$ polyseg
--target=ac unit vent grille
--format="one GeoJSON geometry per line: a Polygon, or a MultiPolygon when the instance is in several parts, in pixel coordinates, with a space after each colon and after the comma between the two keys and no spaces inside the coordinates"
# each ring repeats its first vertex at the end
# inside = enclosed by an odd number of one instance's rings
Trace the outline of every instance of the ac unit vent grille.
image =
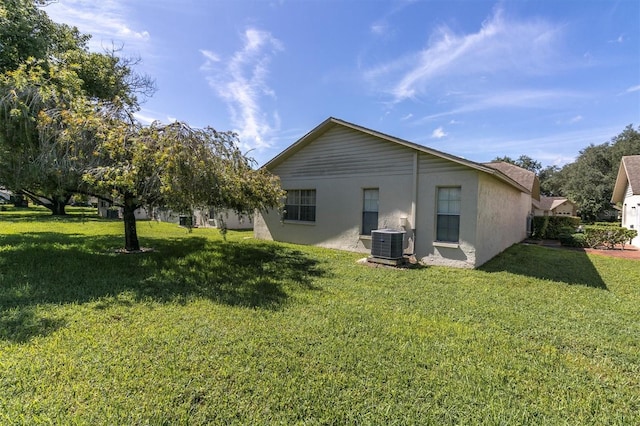
{"type": "Polygon", "coordinates": [[[403,257],[403,234],[405,232],[387,229],[381,229],[379,230],[375,230],[371,232],[372,239],[371,256],[390,259],[398,259],[403,257]]]}

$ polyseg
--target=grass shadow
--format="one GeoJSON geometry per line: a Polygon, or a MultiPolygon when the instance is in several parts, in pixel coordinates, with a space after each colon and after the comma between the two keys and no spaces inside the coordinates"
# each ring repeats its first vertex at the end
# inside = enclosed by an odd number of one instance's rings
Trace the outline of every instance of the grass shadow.
{"type": "Polygon", "coordinates": [[[478,269],[487,272],[499,272],[503,271],[519,275],[561,282],[571,285],[580,285],[607,290],[607,286],[585,251],[562,249],[523,244],[513,246],[483,265],[478,269]]]}
{"type": "Polygon", "coordinates": [[[193,236],[177,239],[144,238],[144,245],[155,248],[153,252],[138,254],[118,254],[115,249],[121,246],[121,235],[91,236],[45,232],[0,236],[0,339],[18,342],[26,341],[37,335],[46,335],[65,324],[64,319],[44,317],[39,307],[49,304],[85,303],[101,300],[102,304],[119,303],[125,293],[130,300],[185,303],[192,298],[206,298],[222,304],[263,309],[281,309],[293,292],[317,289],[313,279],[327,273],[318,261],[295,249],[267,243],[212,240],[193,236]]]}

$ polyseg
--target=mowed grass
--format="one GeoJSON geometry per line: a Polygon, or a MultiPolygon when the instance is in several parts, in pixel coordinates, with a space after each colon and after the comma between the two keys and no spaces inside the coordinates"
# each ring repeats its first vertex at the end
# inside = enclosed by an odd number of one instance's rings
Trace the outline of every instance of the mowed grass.
{"type": "Polygon", "coordinates": [[[251,232],[229,232],[226,241],[213,229],[196,229],[191,233],[173,224],[139,222],[141,244],[155,251],[142,254],[118,254],[117,249],[123,245],[122,222],[95,219],[88,210],[63,219],[10,212],[0,212],[0,424],[554,424],[640,424],[640,262],[524,245],[513,247],[477,271],[434,267],[411,269],[372,268],[355,263],[361,254],[253,240],[251,232]]]}

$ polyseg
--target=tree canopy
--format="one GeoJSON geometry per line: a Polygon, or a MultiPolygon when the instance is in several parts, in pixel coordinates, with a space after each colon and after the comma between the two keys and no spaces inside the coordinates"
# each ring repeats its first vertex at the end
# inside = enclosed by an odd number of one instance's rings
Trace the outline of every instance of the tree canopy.
{"type": "Polygon", "coordinates": [[[125,249],[131,251],[140,250],[135,229],[135,210],[142,206],[162,206],[182,212],[189,212],[199,208],[215,208],[230,209],[240,214],[252,214],[257,209],[262,210],[278,206],[283,195],[277,178],[263,169],[252,169],[253,160],[242,153],[238,147],[237,135],[231,132],[219,132],[212,128],[194,129],[184,123],[177,122],[167,125],[155,123],[148,127],[132,126],[112,126],[110,135],[104,139],[100,165],[88,169],[84,177],[86,182],[98,192],[122,203],[125,223],[125,249]]]}
{"type": "Polygon", "coordinates": [[[573,163],[567,164],[561,168],[554,165],[542,168],[541,164],[526,155],[522,155],[515,161],[508,156],[498,157],[493,161],[506,161],[537,173],[539,177],[541,186],[541,194],[547,196],[564,196],[577,204],[582,218],[586,220],[594,220],[613,217],[610,202],[620,163],[623,156],[640,154],[640,125],[636,130],[632,125],[628,125],[624,130],[609,141],[598,145],[592,144],[579,151],[579,155],[573,163]]]}
{"type": "Polygon", "coordinates": [[[562,181],[562,187],[563,194],[579,205],[581,215],[584,219],[595,220],[606,215],[611,209],[610,202],[622,156],[640,154],[640,126],[635,130],[632,125],[628,125],[623,131],[608,142],[598,145],[592,144],[580,151],[579,155],[574,162],[565,166],[559,173],[559,177],[562,181]]]}
{"type": "Polygon", "coordinates": [[[240,152],[236,135],[229,132],[219,132],[211,128],[195,129],[184,123],[142,125],[135,120],[133,114],[139,107],[138,95],[148,96],[155,90],[152,80],[133,71],[136,60],[120,59],[115,52],[93,53],[86,48],[87,36],[70,27],[52,22],[38,6],[44,4],[42,0],[0,0],[0,140],[0,184],[25,193],[33,199],[50,207],[54,213],[64,213],[64,207],[73,193],[91,194],[123,206],[125,226],[125,249],[139,250],[134,211],[141,206],[162,206],[185,212],[201,207],[232,209],[241,214],[278,206],[282,195],[277,179],[264,170],[253,170],[253,160],[240,152]]]}
{"type": "Polygon", "coordinates": [[[506,162],[515,165],[538,174],[542,167],[541,163],[537,161],[526,155],[522,155],[515,160],[509,157],[510,156],[496,157],[493,161],[499,162],[497,161],[506,162]]]}

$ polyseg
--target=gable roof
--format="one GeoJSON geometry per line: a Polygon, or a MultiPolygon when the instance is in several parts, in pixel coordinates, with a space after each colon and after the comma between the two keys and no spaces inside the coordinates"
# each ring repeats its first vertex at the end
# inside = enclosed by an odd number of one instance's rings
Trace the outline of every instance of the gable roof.
{"type": "Polygon", "coordinates": [[[561,205],[568,202],[574,204],[565,197],[551,197],[541,196],[540,199],[539,209],[547,211],[551,211],[555,209],[561,205]]]}
{"type": "Polygon", "coordinates": [[[262,166],[263,168],[270,169],[274,168],[282,163],[333,127],[337,126],[341,126],[367,134],[383,140],[407,147],[411,149],[438,157],[491,175],[525,193],[531,193],[531,188],[523,185],[512,177],[495,168],[468,160],[411,142],[395,137],[333,117],[330,117],[324,121],[262,166]]]}
{"type": "Polygon", "coordinates": [[[533,192],[536,174],[533,172],[510,163],[499,161],[501,162],[494,162],[484,163],[485,165],[498,170],[504,174],[510,177],[521,185],[533,192]]]}
{"type": "Polygon", "coordinates": [[[640,155],[634,155],[630,156],[626,156],[622,157],[613,191],[611,202],[614,203],[621,202],[624,200],[627,184],[631,187],[631,191],[632,195],[640,195],[640,155]]]}

